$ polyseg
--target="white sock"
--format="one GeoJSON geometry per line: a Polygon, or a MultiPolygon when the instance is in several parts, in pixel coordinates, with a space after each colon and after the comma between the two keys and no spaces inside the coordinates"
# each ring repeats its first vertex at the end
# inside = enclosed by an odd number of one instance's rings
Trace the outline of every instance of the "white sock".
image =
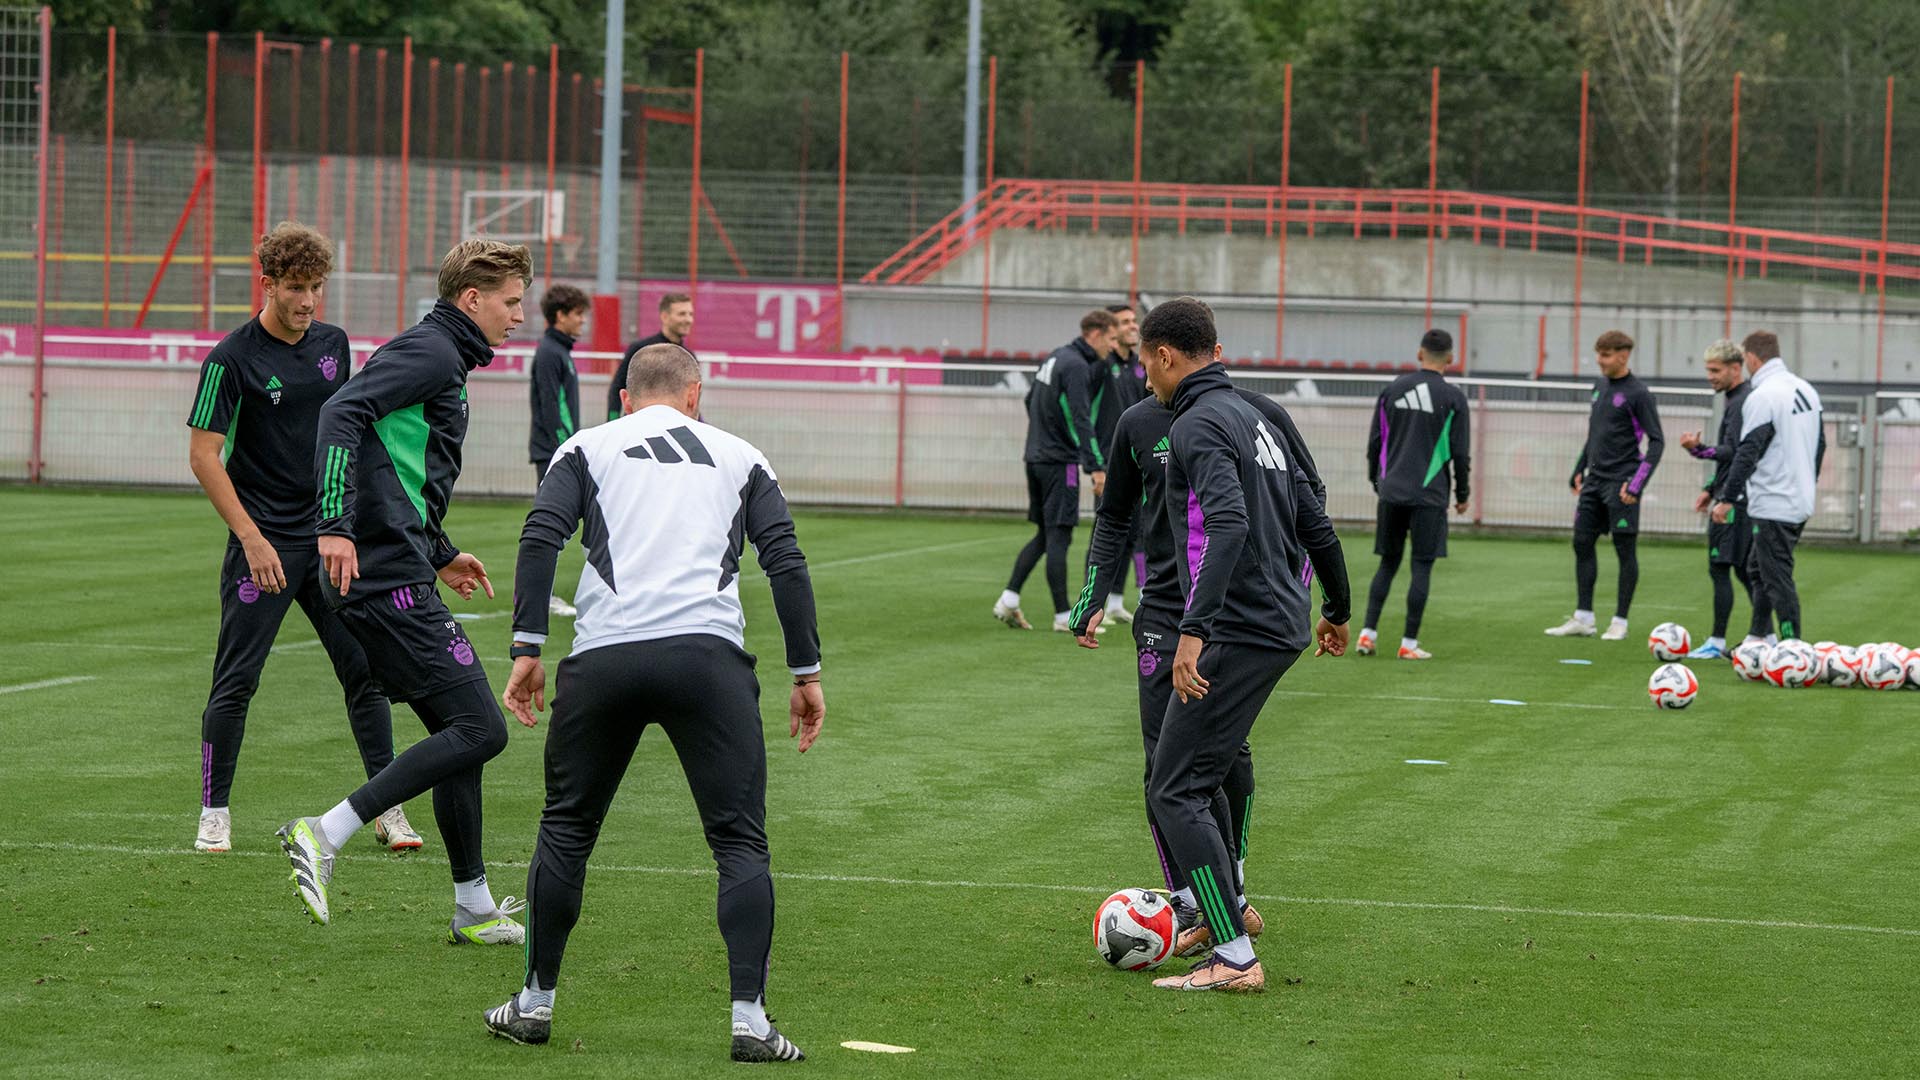
{"type": "Polygon", "coordinates": [[[321,843],[329,854],[338,853],[365,822],[361,819],[348,800],[343,800],[319,819],[321,843]]]}
{"type": "Polygon", "coordinates": [[[1010,590],[1003,590],[999,602],[1000,605],[1007,608],[1018,608],[1020,605],[1020,598],[1019,594],[1010,590]]]}
{"type": "Polygon", "coordinates": [[[1400,647],[1406,650],[1413,650],[1418,648],[1418,644],[1417,639],[1408,637],[1402,637],[1400,647]]]}
{"type": "Polygon", "coordinates": [[[1710,637],[1706,643],[1709,646],[1719,648],[1724,650],[1726,643],[1724,638],[1715,636],[1717,637],[1710,637]]]}
{"type": "Polygon", "coordinates": [[[1617,615],[1612,617],[1610,623],[1610,627],[1624,629],[1628,626],[1628,620],[1617,615]]]}
{"type": "Polygon", "coordinates": [[[737,1025],[745,1023],[754,1036],[764,1039],[771,1032],[771,1026],[761,1000],[756,999],[751,1001],[737,1000],[732,1001],[732,1022],[737,1025]]]}
{"type": "Polygon", "coordinates": [[[1594,612],[1590,610],[1581,610],[1577,609],[1574,613],[1574,619],[1588,626],[1594,625],[1596,620],[1594,612]]]}
{"type": "Polygon", "coordinates": [[[1244,966],[1251,963],[1255,958],[1251,938],[1243,934],[1230,941],[1217,945],[1214,950],[1220,957],[1236,965],[1244,966]]]}
{"type": "Polygon", "coordinates": [[[1071,611],[1060,611],[1055,614],[1054,618],[1056,623],[1064,623],[1068,622],[1071,616],[1071,611]]]}
{"type": "Polygon", "coordinates": [[[204,820],[215,814],[220,814],[229,813],[229,807],[221,806],[223,807],[203,807],[201,811],[201,819],[204,820]]]}
{"type": "Polygon", "coordinates": [[[1180,910],[1186,912],[1193,912],[1198,906],[1194,891],[1189,887],[1178,890],[1170,894],[1171,901],[1180,910]]]}
{"type": "Polygon", "coordinates": [[[518,995],[517,1004],[521,1012],[528,1012],[535,1008],[543,1006],[551,1008],[554,1002],[556,990],[539,990],[530,985],[523,988],[518,995]]]}
{"type": "Polygon", "coordinates": [[[1107,608],[1110,610],[1117,610],[1123,608],[1124,598],[1124,594],[1118,593],[1110,593],[1107,598],[1107,608]]]}
{"type": "Polygon", "coordinates": [[[454,886],[456,904],[463,910],[473,914],[490,915],[497,910],[497,905],[490,891],[484,873],[478,878],[468,882],[456,882],[454,886]]]}

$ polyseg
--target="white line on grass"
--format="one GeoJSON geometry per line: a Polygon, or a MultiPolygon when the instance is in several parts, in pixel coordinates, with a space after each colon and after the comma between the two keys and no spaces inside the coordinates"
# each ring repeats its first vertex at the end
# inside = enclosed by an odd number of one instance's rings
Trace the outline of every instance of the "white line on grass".
{"type": "Polygon", "coordinates": [[[50,688],[93,681],[99,677],[91,675],[62,677],[0,687],[0,695],[50,688]]]}
{"type": "MultiPolygon", "coordinates": [[[[984,537],[970,540],[946,543],[809,563],[809,568],[814,570],[840,567],[925,554],[930,554],[976,546],[1006,543],[1006,537],[984,537]]],[[[743,571],[741,577],[758,576],[757,571],[743,571]]]]}
{"type": "Polygon", "coordinates": [[[1558,702],[1543,702],[1521,703],[1507,701],[1472,698],[1404,695],[1376,695],[1276,689],[1270,696],[1328,697],[1346,700],[1365,700],[1478,705],[1489,704],[1530,704],[1536,707],[1611,711],[1625,710],[1626,706],[1588,703],[1558,702]]]}
{"type": "MultiPolygon", "coordinates": [[[[1752,929],[1817,931],[1920,938],[1920,929],[1807,921],[1706,916],[1652,912],[1601,911],[1515,905],[1409,901],[1330,897],[1301,897],[1273,894],[1249,894],[1250,898],[1284,904],[1400,910],[1439,911],[1737,927],[1752,929]]],[[[839,884],[861,884],[929,888],[1014,890],[1077,893],[1096,898],[1108,889],[1063,884],[896,878],[883,876],[774,871],[774,879],[839,884]]],[[[181,848],[144,848],[136,846],[0,840],[0,849],[88,854],[120,854],[147,857],[171,856],[215,860],[237,857],[285,858],[273,851],[235,851],[213,856],[181,848]]],[[[714,869],[593,863],[589,868],[596,872],[688,877],[713,877],[714,869]]],[[[344,854],[337,858],[349,862],[394,862],[392,855],[344,854]]],[[[443,866],[444,860],[412,855],[404,861],[443,866]]],[[[492,861],[499,868],[526,869],[525,862],[492,861]]]]}

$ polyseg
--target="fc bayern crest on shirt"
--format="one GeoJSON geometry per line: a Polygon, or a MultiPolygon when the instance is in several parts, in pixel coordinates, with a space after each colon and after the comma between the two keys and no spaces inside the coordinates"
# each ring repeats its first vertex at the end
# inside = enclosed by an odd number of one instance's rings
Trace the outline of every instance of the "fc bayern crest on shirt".
{"type": "Polygon", "coordinates": [[[339,365],[337,358],[331,355],[325,355],[317,363],[319,371],[327,381],[332,382],[338,375],[339,365]]]}

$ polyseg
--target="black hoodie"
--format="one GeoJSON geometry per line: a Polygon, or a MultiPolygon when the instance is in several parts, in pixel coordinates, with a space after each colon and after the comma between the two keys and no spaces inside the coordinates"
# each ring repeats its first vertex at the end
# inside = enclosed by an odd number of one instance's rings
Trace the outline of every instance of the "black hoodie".
{"type": "Polygon", "coordinates": [[[409,585],[426,584],[460,552],[446,538],[441,526],[461,464],[461,450],[468,423],[467,377],[472,368],[490,363],[493,353],[479,328],[464,312],[439,300],[421,321],[377,350],[357,377],[327,402],[320,414],[316,455],[316,481],[320,502],[319,535],[345,536],[356,543],[360,577],[352,583],[348,602],[409,585]]]}
{"type": "Polygon", "coordinates": [[[1299,651],[1311,646],[1313,626],[1308,581],[1316,569],[1326,598],[1321,613],[1335,625],[1349,620],[1350,594],[1340,542],[1305,472],[1257,410],[1236,393],[1222,365],[1212,364],[1184,378],[1175,392],[1166,479],[1166,510],[1174,536],[1180,578],[1187,600],[1179,631],[1199,639],[1299,651]]]}
{"type": "Polygon", "coordinates": [[[530,400],[532,423],[529,441],[529,460],[536,463],[548,463],[559,446],[580,427],[580,401],[578,377],[571,356],[577,339],[549,325],[538,344],[533,357],[530,381],[530,400]]]}

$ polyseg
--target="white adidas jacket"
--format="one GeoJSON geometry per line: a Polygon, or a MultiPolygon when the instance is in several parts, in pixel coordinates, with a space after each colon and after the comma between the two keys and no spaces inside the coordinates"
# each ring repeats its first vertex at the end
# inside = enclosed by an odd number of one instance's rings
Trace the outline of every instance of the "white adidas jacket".
{"type": "Polygon", "coordinates": [[[1751,518],[1801,524],[1814,514],[1818,453],[1822,440],[1823,407],[1816,389],[1788,369],[1779,357],[1767,361],[1752,377],[1752,389],[1742,406],[1742,441],[1767,424],[1772,426],[1773,436],[1747,482],[1747,513],[1751,518]]]}

